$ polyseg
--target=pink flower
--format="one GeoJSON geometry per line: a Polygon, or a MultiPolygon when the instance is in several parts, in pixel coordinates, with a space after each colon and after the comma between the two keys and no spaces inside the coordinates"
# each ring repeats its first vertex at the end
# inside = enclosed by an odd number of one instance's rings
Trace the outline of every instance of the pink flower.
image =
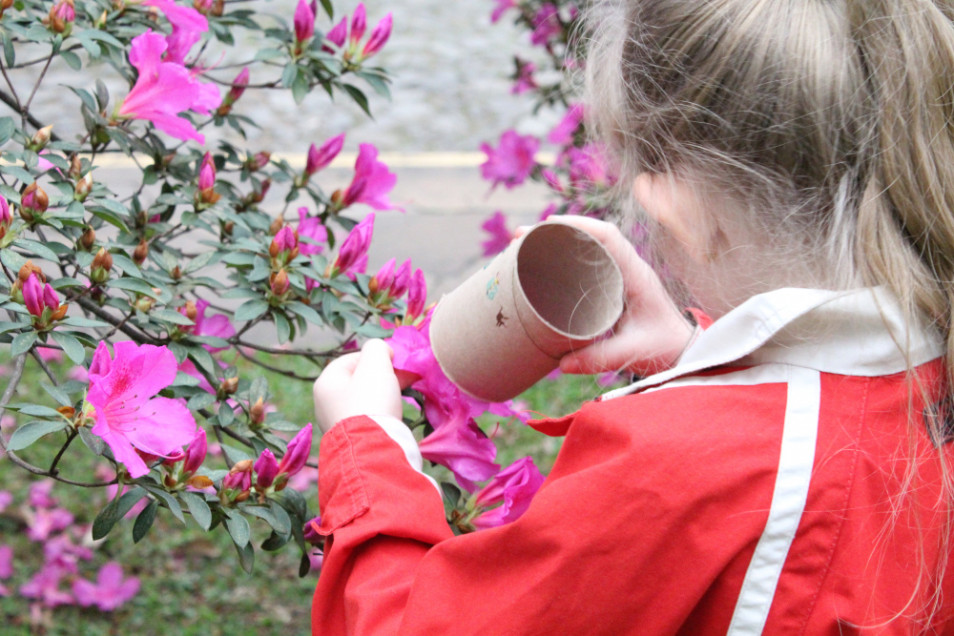
{"type": "Polygon", "coordinates": [[[226,98],[229,103],[233,103],[239,99],[244,93],[250,80],[250,72],[247,67],[243,67],[242,69],[233,81],[226,98]]]}
{"type": "Polygon", "coordinates": [[[327,243],[328,237],[328,233],[327,228],[323,225],[318,217],[307,217],[308,208],[301,206],[298,210],[299,218],[299,223],[296,229],[299,240],[298,246],[300,254],[309,255],[320,253],[324,250],[322,244],[327,243]],[[301,241],[302,238],[309,239],[306,241],[301,241]]]}
{"type": "Polygon", "coordinates": [[[427,291],[425,276],[421,269],[416,269],[411,278],[408,289],[408,294],[406,314],[405,319],[412,320],[423,314],[426,303],[427,291]]]}
{"type": "Polygon", "coordinates": [[[396,258],[391,258],[384,264],[372,278],[370,284],[372,292],[380,292],[389,295],[390,289],[394,282],[394,272],[396,264],[396,258]]]}
{"type": "Polygon", "coordinates": [[[43,284],[40,280],[36,273],[31,273],[27,279],[23,284],[22,291],[24,302],[29,313],[39,318],[43,316],[44,310],[49,309],[51,313],[55,312],[60,309],[60,302],[58,296],[49,283],[43,284]]]}
{"type": "Polygon", "coordinates": [[[513,234],[506,226],[506,218],[502,211],[498,210],[481,225],[481,229],[489,234],[489,238],[481,243],[483,256],[488,257],[493,256],[503,251],[509,245],[513,238],[513,234]]]}
{"type": "Polygon", "coordinates": [[[531,44],[538,45],[546,46],[553,37],[561,32],[562,28],[559,18],[558,9],[555,4],[547,3],[541,6],[534,17],[532,22],[534,29],[531,35],[531,44]]]}
{"type": "Polygon", "coordinates": [[[475,505],[487,508],[502,503],[499,507],[494,508],[481,514],[473,520],[474,526],[480,529],[498,526],[514,521],[526,511],[533,497],[544,481],[544,477],[537,468],[531,457],[524,457],[497,473],[489,483],[477,493],[475,505]]]}
{"type": "Polygon", "coordinates": [[[392,28],[392,14],[388,13],[374,28],[371,33],[361,52],[360,59],[363,60],[372,56],[381,50],[388,40],[391,34],[392,28]]]}
{"type": "Polygon", "coordinates": [[[40,358],[48,362],[61,362],[63,359],[63,351],[60,349],[56,349],[48,347],[37,347],[36,351],[40,358]]]}
{"type": "Polygon", "coordinates": [[[85,607],[96,606],[102,611],[113,611],[135,596],[140,589],[140,582],[138,578],[134,577],[123,578],[122,566],[118,563],[112,561],[107,563],[98,571],[96,584],[80,578],[73,581],[73,592],[78,604],[85,607]]]}
{"type": "Polygon", "coordinates": [[[568,167],[570,180],[576,188],[589,189],[595,186],[608,186],[617,179],[610,168],[603,147],[597,144],[588,144],[581,148],[572,147],[560,156],[561,163],[568,167]]]}
{"type": "Polygon", "coordinates": [[[278,473],[284,473],[290,476],[296,474],[304,467],[311,452],[313,433],[313,428],[311,423],[309,423],[297,433],[288,444],[286,451],[279,464],[278,469],[278,473]]]}
{"type": "Polygon", "coordinates": [[[373,234],[374,224],[374,212],[368,215],[352,229],[342,242],[339,253],[334,262],[334,269],[339,273],[345,273],[357,271],[363,259],[366,263],[367,252],[370,246],[373,234]]]}
{"type": "Polygon", "coordinates": [[[354,178],[342,197],[342,207],[347,207],[355,203],[363,203],[377,210],[402,209],[391,202],[387,196],[396,184],[396,175],[390,172],[385,164],[377,160],[378,151],[372,144],[360,144],[358,156],[356,160],[354,178]]]}
{"type": "Polygon", "coordinates": [[[207,436],[204,429],[198,428],[195,436],[186,450],[182,468],[183,475],[191,476],[196,473],[203,463],[207,454],[207,436]]]}
{"type": "Polygon", "coordinates": [[[91,432],[101,437],[111,449],[117,462],[123,464],[134,478],[148,474],[149,469],[136,450],[159,457],[166,457],[191,441],[195,436],[197,427],[194,419],[182,400],[153,397],[175,379],[177,367],[175,356],[168,348],[122,341],[114,344],[114,355],[112,359],[104,342],[100,342],[93,355],[89,370],[90,386],[86,399],[95,409],[95,423],[91,432]]]}
{"type": "Polygon", "coordinates": [[[34,508],[52,508],[57,506],[57,500],[50,495],[54,482],[51,480],[43,480],[45,481],[36,482],[31,485],[28,491],[28,497],[27,501],[29,505],[34,508]]]}
{"type": "Polygon", "coordinates": [[[27,537],[34,541],[44,541],[48,539],[51,534],[62,530],[72,524],[74,519],[73,515],[68,510],[61,508],[37,508],[32,516],[27,532],[27,537]]]}
{"type": "MultiPolygon", "coordinates": [[[[197,314],[195,320],[195,324],[192,329],[192,333],[197,336],[206,336],[219,338],[227,340],[235,335],[236,331],[227,316],[221,314],[207,315],[206,310],[210,304],[207,300],[199,299],[196,303],[197,314]]],[[[206,344],[202,346],[211,352],[221,351],[224,347],[215,347],[206,344]]]]}
{"type": "MultiPolygon", "coordinates": [[[[325,34],[325,42],[329,42],[339,49],[344,46],[348,31],[348,19],[346,15],[330,30],[325,34]]],[[[333,49],[325,44],[322,44],[322,50],[328,53],[334,53],[333,49]]]]}
{"type": "Polygon", "coordinates": [[[193,46],[201,39],[202,33],[208,31],[208,22],[205,16],[192,7],[181,6],[170,0],[143,0],[143,5],[157,7],[166,17],[172,25],[172,31],[170,35],[166,36],[167,50],[164,57],[165,61],[184,65],[186,57],[193,46]]]}
{"type": "Polygon", "coordinates": [[[511,94],[522,94],[534,90],[538,86],[534,79],[533,74],[536,70],[536,66],[532,62],[516,59],[516,73],[514,78],[515,82],[511,89],[511,94]]]}
{"type": "Polygon", "coordinates": [[[390,286],[389,296],[393,298],[399,298],[407,292],[411,284],[412,272],[412,264],[410,259],[406,259],[395,271],[393,282],[390,286]]]}
{"type": "Polygon", "coordinates": [[[278,252],[290,252],[298,247],[298,237],[294,229],[286,225],[278,231],[273,239],[272,244],[278,252]]]}
{"type": "MultiPolygon", "coordinates": [[[[10,211],[9,204],[5,197],[0,196],[0,226],[6,227],[10,225],[12,221],[12,216],[10,211]]],[[[2,237],[1,233],[0,237],[2,237]]]]}
{"type": "Polygon", "coordinates": [[[363,3],[358,3],[355,9],[351,19],[349,39],[352,45],[358,42],[363,36],[366,29],[366,11],[363,3]]]}
{"type": "Polygon", "coordinates": [[[58,566],[47,563],[29,581],[20,587],[20,594],[25,597],[33,599],[47,607],[55,607],[61,605],[73,603],[73,595],[59,588],[64,575],[71,573],[58,566]]]}
{"type": "Polygon", "coordinates": [[[320,148],[311,143],[308,151],[306,164],[305,173],[310,176],[329,165],[334,158],[341,152],[345,138],[345,132],[325,141],[320,148]]]}
{"type": "Polygon", "coordinates": [[[434,432],[424,438],[419,445],[423,457],[448,468],[453,472],[458,483],[468,491],[473,491],[477,482],[487,480],[499,470],[499,466],[493,462],[496,454],[496,446],[480,429],[473,418],[460,417],[436,426],[434,432]]]}
{"type": "Polygon", "coordinates": [[[198,188],[201,190],[207,190],[214,187],[216,179],[216,173],[215,166],[210,153],[206,152],[201,162],[198,180],[198,188]]]}
{"type": "Polygon", "coordinates": [[[279,472],[279,465],[271,451],[266,448],[262,452],[259,458],[255,463],[253,467],[256,477],[256,489],[261,493],[271,486],[279,472]]]}
{"type": "Polygon", "coordinates": [[[575,134],[583,121],[584,115],[583,105],[578,103],[570,107],[559,123],[552,129],[547,138],[549,142],[557,145],[564,146],[572,143],[575,134]]]}
{"type": "Polygon", "coordinates": [[[310,5],[306,0],[299,0],[294,13],[294,28],[296,41],[300,44],[305,42],[311,38],[314,34],[315,14],[310,5]]]}
{"type": "Polygon", "coordinates": [[[7,506],[11,504],[13,500],[12,494],[8,491],[4,490],[0,490],[0,512],[3,512],[7,506]]]}
{"type": "Polygon", "coordinates": [[[515,0],[495,0],[496,6],[491,15],[491,22],[496,23],[505,11],[516,6],[515,0]]]}
{"type": "Polygon", "coordinates": [[[132,40],[129,56],[129,61],[139,72],[136,83],[119,108],[118,114],[123,117],[149,120],[159,129],[176,138],[185,140],[192,139],[204,145],[204,138],[188,120],[178,114],[190,110],[202,114],[208,114],[221,102],[218,90],[212,83],[204,84],[197,81],[192,73],[181,64],[162,60],[162,56],[169,45],[162,36],[148,30],[132,40]]]}
{"type": "Polygon", "coordinates": [[[487,156],[487,160],[480,166],[483,178],[492,182],[494,187],[502,183],[506,188],[510,189],[522,183],[529,177],[535,166],[534,156],[539,147],[539,140],[531,135],[521,136],[514,130],[508,130],[502,134],[497,150],[485,143],[481,145],[481,149],[487,156]]]}

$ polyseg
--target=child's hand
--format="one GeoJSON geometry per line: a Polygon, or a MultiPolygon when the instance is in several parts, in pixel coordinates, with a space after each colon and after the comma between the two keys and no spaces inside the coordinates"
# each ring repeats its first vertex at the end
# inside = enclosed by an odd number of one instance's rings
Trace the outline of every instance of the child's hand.
{"type": "Polygon", "coordinates": [[[392,351],[382,340],[368,340],[359,352],[349,354],[336,359],[329,363],[314,384],[313,393],[317,425],[323,432],[327,432],[336,424],[342,420],[355,415],[389,415],[400,419],[402,415],[401,387],[391,363],[392,351]]]}
{"type": "Polygon", "coordinates": [[[566,355],[560,360],[560,369],[566,373],[589,374],[610,371],[627,370],[643,377],[672,367],[695,334],[695,328],[683,315],[670,298],[658,277],[648,264],[638,256],[633,246],[614,224],[586,217],[574,216],[549,217],[548,222],[565,223],[588,233],[602,243],[619,266],[623,277],[625,304],[624,312],[610,336],[566,355]]]}

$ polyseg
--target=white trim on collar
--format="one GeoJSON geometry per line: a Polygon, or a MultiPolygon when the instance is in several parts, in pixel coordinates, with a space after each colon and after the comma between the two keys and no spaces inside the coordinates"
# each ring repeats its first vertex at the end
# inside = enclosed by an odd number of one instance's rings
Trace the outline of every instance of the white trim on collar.
{"type": "Polygon", "coordinates": [[[604,394],[602,399],[610,399],[709,368],[727,365],[742,366],[769,363],[789,364],[831,373],[861,376],[875,376],[897,373],[939,357],[944,351],[940,334],[924,325],[908,326],[898,302],[886,288],[877,287],[843,291],[785,288],[754,296],[716,321],[692,343],[675,367],[625,387],[604,394]]]}

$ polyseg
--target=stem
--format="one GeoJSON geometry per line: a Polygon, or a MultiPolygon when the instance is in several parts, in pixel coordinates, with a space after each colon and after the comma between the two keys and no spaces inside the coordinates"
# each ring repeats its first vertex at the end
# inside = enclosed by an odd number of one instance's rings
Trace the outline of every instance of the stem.
{"type": "Polygon", "coordinates": [[[22,114],[25,116],[29,109],[38,89],[45,77],[54,56],[52,52],[51,52],[37,80],[25,105],[24,105],[22,114]]]}
{"type": "MultiPolygon", "coordinates": [[[[54,385],[54,386],[58,385],[57,379],[50,369],[49,367],[39,354],[36,347],[31,347],[30,353],[34,359],[45,373],[54,385]]],[[[61,349],[59,346],[50,346],[51,349],[61,349]]]]}
{"type": "Polygon", "coordinates": [[[265,363],[246,353],[241,347],[237,347],[236,349],[241,356],[252,363],[271,371],[297,380],[308,382],[314,382],[317,378],[317,376],[302,376],[290,371],[285,370],[265,363]]]}
{"type": "Polygon", "coordinates": [[[66,441],[54,458],[48,471],[51,476],[57,476],[59,472],[57,466],[60,460],[73,441],[78,435],[77,429],[71,428],[66,441]]]}

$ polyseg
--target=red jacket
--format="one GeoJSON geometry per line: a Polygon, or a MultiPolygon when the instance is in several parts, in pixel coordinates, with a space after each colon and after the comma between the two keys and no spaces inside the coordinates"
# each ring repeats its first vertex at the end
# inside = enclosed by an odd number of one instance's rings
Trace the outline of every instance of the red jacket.
{"type": "MultiPolygon", "coordinates": [[[[707,329],[673,369],[606,396],[566,418],[537,422],[539,430],[567,436],[552,471],[524,516],[507,526],[454,537],[434,487],[415,467],[414,449],[405,450],[370,417],[344,420],[321,440],[319,486],[323,533],[330,535],[312,614],[314,634],[547,634],[911,634],[932,596],[915,591],[923,569],[929,584],[937,566],[943,527],[938,453],[922,426],[918,390],[910,411],[905,357],[894,342],[902,342],[927,389],[938,394],[941,345],[930,330],[906,330],[895,303],[879,289],[840,294],[815,290],[780,290],[751,299],[707,329]]],[[[946,593],[935,615],[936,633],[953,633],[954,574],[939,583],[946,593]]]]}

